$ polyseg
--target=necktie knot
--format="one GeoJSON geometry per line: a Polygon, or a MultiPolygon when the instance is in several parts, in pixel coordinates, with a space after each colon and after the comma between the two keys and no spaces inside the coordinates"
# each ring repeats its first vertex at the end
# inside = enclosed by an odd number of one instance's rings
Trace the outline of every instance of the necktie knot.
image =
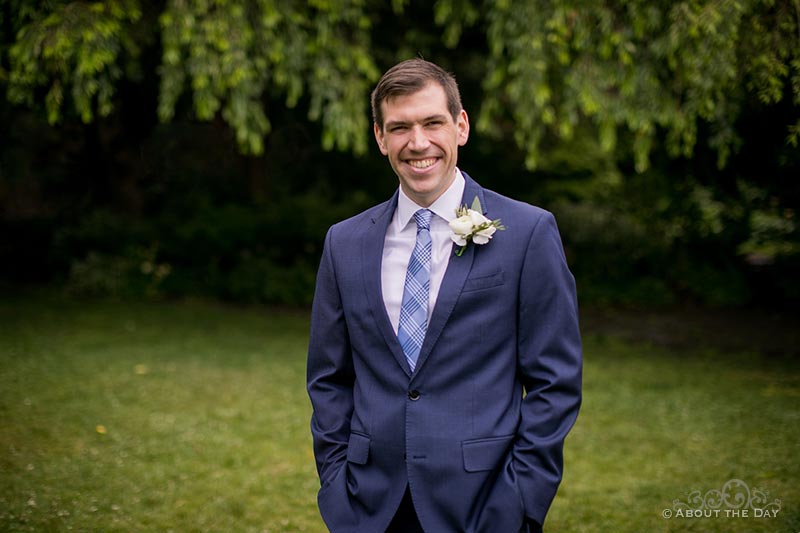
{"type": "Polygon", "coordinates": [[[413,216],[417,225],[417,230],[430,230],[430,224],[432,216],[432,211],[425,209],[421,209],[416,211],[413,216]]]}

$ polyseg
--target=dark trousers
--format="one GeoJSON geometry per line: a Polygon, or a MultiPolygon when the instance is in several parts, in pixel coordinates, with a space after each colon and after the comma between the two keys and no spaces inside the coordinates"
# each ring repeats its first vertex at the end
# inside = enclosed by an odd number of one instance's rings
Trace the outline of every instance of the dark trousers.
{"type": "MultiPolygon", "coordinates": [[[[420,523],[413,505],[409,489],[407,487],[400,505],[392,521],[386,531],[386,533],[425,533],[420,523]]],[[[522,525],[521,533],[542,533],[542,526],[533,522],[528,522],[522,525]]]]}
{"type": "Polygon", "coordinates": [[[386,533],[424,533],[413,505],[409,489],[407,487],[400,505],[392,521],[386,531],[386,533]]]}

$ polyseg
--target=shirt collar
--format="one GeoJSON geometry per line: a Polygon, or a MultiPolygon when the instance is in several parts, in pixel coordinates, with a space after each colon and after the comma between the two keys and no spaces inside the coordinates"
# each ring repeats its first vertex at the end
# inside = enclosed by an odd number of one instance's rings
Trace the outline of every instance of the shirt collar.
{"type": "MultiPolygon", "coordinates": [[[[456,217],[456,210],[461,204],[462,199],[465,187],[465,179],[460,171],[457,167],[455,170],[456,175],[454,181],[446,191],[435,201],[428,207],[433,213],[447,222],[453,221],[456,217]]],[[[411,220],[415,212],[423,208],[410,199],[400,187],[398,199],[398,205],[396,213],[396,222],[398,225],[398,229],[402,230],[411,220]]]]}

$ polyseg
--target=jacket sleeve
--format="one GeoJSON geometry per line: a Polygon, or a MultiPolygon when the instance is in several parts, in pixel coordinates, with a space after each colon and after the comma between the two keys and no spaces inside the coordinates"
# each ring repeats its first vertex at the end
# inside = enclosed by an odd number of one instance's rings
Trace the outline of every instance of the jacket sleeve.
{"type": "Polygon", "coordinates": [[[562,478],[564,439],[576,420],[581,400],[582,355],[578,319],[576,291],[574,279],[568,268],[554,217],[546,211],[533,230],[528,245],[521,275],[518,315],[518,367],[526,394],[523,400],[520,426],[512,451],[512,461],[524,504],[526,517],[542,524],[562,478]]]}
{"type": "Polygon", "coordinates": [[[316,463],[321,484],[324,485],[334,477],[339,467],[345,462],[354,402],[353,397],[354,374],[349,337],[336,276],[332,250],[334,227],[328,231],[318,273],[313,304],[307,366],[307,389],[313,409],[311,425],[316,463]]]}

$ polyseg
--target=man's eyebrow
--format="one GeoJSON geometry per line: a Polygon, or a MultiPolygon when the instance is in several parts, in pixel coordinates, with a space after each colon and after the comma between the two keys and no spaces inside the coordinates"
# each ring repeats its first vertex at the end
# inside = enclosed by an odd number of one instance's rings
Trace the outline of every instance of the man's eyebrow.
{"type": "Polygon", "coordinates": [[[388,121],[384,124],[387,129],[392,127],[409,125],[409,123],[405,121],[388,121]]]}

